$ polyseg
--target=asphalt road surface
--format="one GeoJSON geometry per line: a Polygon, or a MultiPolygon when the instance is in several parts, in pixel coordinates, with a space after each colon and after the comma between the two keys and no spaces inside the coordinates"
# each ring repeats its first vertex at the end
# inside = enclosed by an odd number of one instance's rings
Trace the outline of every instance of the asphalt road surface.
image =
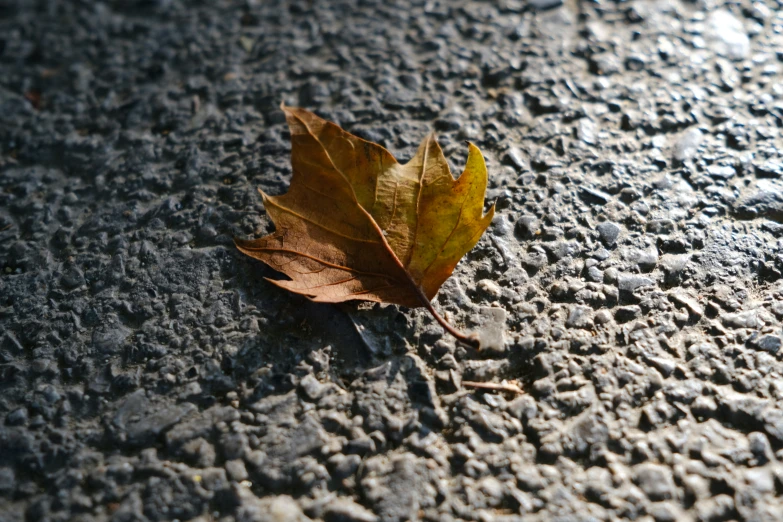
{"type": "Polygon", "coordinates": [[[783,13],[778,2],[485,0],[368,1],[162,0],[0,0],[0,521],[210,521],[231,522],[356,521],[783,521],[783,243],[783,81],[783,13]],[[435,306],[460,328],[482,332],[485,349],[458,347],[423,310],[364,304],[318,305],[266,282],[275,273],[235,250],[232,237],[257,237],[273,230],[256,189],[282,194],[290,183],[290,147],[280,103],[307,108],[407,160],[433,128],[455,172],[461,171],[470,139],[484,151],[489,168],[488,200],[498,203],[494,223],[437,296],[435,306]],[[464,385],[464,381],[503,385],[512,392],[464,385]]]}

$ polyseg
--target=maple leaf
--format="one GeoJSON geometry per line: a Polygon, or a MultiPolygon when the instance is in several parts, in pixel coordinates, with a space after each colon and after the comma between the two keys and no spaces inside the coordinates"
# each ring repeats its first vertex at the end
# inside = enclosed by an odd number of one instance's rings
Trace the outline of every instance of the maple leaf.
{"type": "Polygon", "coordinates": [[[261,191],[265,207],[276,227],[275,233],[253,240],[235,240],[238,249],[288,276],[291,280],[269,280],[276,285],[319,302],[335,303],[350,300],[362,300],[391,303],[411,307],[425,306],[447,331],[462,341],[477,345],[476,339],[456,331],[435,310],[430,302],[463,256],[473,248],[494,217],[494,204],[486,214],[483,210],[488,171],[480,150],[470,142],[465,170],[457,180],[453,179],[444,155],[433,134],[426,137],[413,158],[402,165],[382,146],[359,138],[306,110],[282,106],[291,132],[293,174],[289,191],[282,196],[270,196],[261,191]]]}

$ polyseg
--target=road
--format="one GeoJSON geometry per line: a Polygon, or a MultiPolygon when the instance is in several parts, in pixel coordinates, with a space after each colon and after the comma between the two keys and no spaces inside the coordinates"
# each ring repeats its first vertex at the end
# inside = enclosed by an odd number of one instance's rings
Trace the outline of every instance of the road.
{"type": "Polygon", "coordinates": [[[102,2],[5,0],[0,12],[0,521],[403,521],[769,521],[783,519],[783,369],[781,345],[783,310],[783,164],[781,160],[783,19],[776,1],[585,2],[549,0],[415,1],[107,0],[102,2]],[[433,128],[454,172],[462,171],[469,139],[483,149],[489,169],[488,201],[498,204],[493,224],[437,295],[435,305],[455,326],[481,332],[486,344],[481,351],[456,345],[423,310],[371,304],[320,305],[267,283],[277,274],[234,249],[232,237],[258,237],[273,230],[256,189],[280,195],[290,183],[290,145],[280,102],[314,111],[406,160],[433,128]],[[504,385],[512,391],[475,388],[464,381],[504,385]]]}

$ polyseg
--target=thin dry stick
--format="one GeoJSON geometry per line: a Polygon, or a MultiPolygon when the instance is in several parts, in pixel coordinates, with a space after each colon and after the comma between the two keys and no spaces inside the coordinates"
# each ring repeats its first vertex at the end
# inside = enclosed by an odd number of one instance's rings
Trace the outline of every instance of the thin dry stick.
{"type": "Polygon", "coordinates": [[[523,394],[526,392],[517,385],[504,381],[500,383],[467,381],[462,381],[462,385],[486,390],[507,392],[519,394],[523,394]]]}

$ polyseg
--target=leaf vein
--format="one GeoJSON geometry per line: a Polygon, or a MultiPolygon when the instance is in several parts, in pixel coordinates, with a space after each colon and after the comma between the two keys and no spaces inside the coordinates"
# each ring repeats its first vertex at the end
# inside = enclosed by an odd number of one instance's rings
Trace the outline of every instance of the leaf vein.
{"type": "Polygon", "coordinates": [[[391,281],[398,281],[393,277],[385,274],[363,271],[349,267],[344,266],[326,261],[315,256],[294,250],[280,248],[258,247],[243,247],[245,250],[255,252],[277,252],[298,255],[323,264],[332,268],[338,269],[362,275],[378,277],[391,281]]]}
{"type": "Polygon", "coordinates": [[[422,279],[432,266],[438,259],[445,249],[454,234],[459,226],[461,222],[461,217],[463,213],[465,205],[467,201],[469,193],[466,193],[462,201],[457,219],[454,226],[447,237],[444,241],[441,247],[436,255],[422,273],[422,279]]]}
{"type": "Polygon", "coordinates": [[[379,244],[380,242],[376,240],[371,240],[350,236],[336,231],[322,224],[281,205],[272,199],[270,197],[267,201],[281,210],[312,224],[329,232],[349,240],[360,242],[375,244],[379,244]]]}

